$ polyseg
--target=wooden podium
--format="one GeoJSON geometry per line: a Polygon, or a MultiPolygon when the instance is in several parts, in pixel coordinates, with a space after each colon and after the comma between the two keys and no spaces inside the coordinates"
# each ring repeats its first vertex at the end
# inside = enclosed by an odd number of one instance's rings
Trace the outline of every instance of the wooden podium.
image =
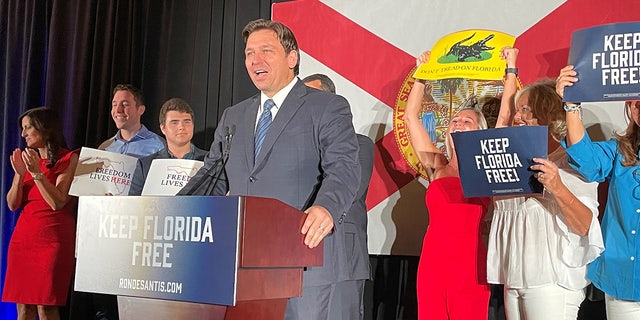
{"type": "Polygon", "coordinates": [[[78,242],[75,290],[118,295],[120,319],[255,319],[282,320],[288,298],[301,296],[303,267],[322,265],[322,246],[312,249],[305,246],[300,231],[305,216],[302,212],[275,199],[243,196],[225,197],[157,197],[144,196],[140,197],[80,197],[78,216],[78,242]]]}

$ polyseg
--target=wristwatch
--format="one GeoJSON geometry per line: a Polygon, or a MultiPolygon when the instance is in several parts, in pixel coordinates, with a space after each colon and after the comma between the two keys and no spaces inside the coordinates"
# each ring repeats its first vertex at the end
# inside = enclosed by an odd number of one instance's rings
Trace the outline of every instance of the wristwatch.
{"type": "Polygon", "coordinates": [[[509,73],[512,73],[516,75],[517,77],[518,75],[518,68],[506,68],[505,73],[505,75],[509,73]]]}
{"type": "Polygon", "coordinates": [[[32,174],[33,181],[34,180],[41,180],[44,176],[45,175],[41,172],[37,173],[32,174]]]}

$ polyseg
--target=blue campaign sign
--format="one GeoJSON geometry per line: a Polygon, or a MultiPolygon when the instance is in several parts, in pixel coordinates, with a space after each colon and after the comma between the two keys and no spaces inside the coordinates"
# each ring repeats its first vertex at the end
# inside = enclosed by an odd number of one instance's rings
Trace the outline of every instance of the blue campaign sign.
{"type": "Polygon", "coordinates": [[[118,197],[90,196],[80,198],[79,207],[75,290],[160,299],[226,305],[234,305],[236,301],[236,284],[238,263],[239,202],[237,197],[118,197]]]}
{"type": "Polygon", "coordinates": [[[566,87],[564,93],[564,100],[572,102],[620,101],[640,99],[640,22],[631,22],[602,25],[575,31],[572,35],[568,64],[574,65],[580,80],[571,87],[566,87]]]}
{"type": "Polygon", "coordinates": [[[542,186],[533,176],[534,172],[529,169],[533,163],[532,158],[547,158],[547,126],[519,126],[512,127],[452,133],[459,165],[459,170],[464,196],[471,197],[542,193],[542,186]]]}

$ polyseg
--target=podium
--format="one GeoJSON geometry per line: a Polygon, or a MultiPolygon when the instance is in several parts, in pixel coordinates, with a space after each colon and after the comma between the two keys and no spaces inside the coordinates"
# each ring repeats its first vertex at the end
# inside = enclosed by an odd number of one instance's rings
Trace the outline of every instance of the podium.
{"type": "Polygon", "coordinates": [[[300,232],[305,216],[302,212],[275,199],[243,196],[215,197],[211,196],[129,197],[84,196],[79,199],[77,238],[77,257],[75,290],[80,291],[118,295],[120,319],[269,319],[283,319],[287,299],[302,295],[302,273],[305,266],[322,266],[323,246],[310,249],[305,246],[300,232]]]}

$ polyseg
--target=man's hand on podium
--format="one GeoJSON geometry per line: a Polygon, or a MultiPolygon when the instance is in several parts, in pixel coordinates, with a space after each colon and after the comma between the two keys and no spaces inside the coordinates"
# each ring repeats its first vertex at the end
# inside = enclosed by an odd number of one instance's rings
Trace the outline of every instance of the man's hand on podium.
{"type": "Polygon", "coordinates": [[[307,216],[302,227],[301,233],[306,235],[303,243],[310,248],[314,248],[319,245],[324,238],[326,236],[332,232],[334,225],[332,216],[323,206],[312,206],[305,211],[307,216]]]}

